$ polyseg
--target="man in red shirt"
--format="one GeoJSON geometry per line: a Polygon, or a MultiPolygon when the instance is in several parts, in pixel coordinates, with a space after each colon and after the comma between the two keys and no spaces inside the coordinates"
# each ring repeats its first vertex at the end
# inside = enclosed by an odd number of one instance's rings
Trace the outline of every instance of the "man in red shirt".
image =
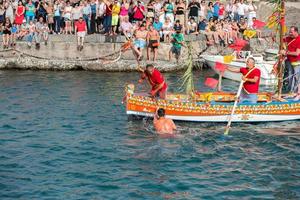
{"type": "Polygon", "coordinates": [[[261,71],[257,68],[255,66],[255,61],[253,57],[249,57],[246,62],[246,68],[239,68],[241,69],[232,68],[228,67],[227,69],[230,71],[234,72],[239,73],[239,72],[243,74],[242,78],[243,82],[244,80],[243,87],[240,98],[240,103],[244,102],[257,103],[257,94],[259,90],[259,84],[261,75],[261,71]]]}
{"type": "Polygon", "coordinates": [[[156,70],[152,64],[148,64],[146,67],[146,69],[143,73],[140,80],[139,79],[139,83],[142,83],[145,78],[147,77],[148,80],[150,85],[151,85],[151,90],[150,92],[151,96],[155,97],[158,96],[163,99],[167,98],[166,97],[167,87],[167,85],[163,76],[157,69],[156,70]]]}
{"type": "Polygon", "coordinates": [[[281,54],[286,55],[287,59],[285,63],[288,71],[288,76],[290,91],[293,92],[297,93],[295,100],[299,100],[300,98],[300,36],[298,32],[298,28],[294,26],[292,26],[289,31],[289,36],[283,39],[286,42],[287,50],[282,50],[281,54]]]}
{"type": "Polygon", "coordinates": [[[142,5],[141,1],[137,1],[137,6],[136,4],[133,8],[133,17],[134,21],[143,21],[145,14],[144,16],[145,11],[145,7],[142,5]]]}
{"type": "Polygon", "coordinates": [[[75,31],[77,35],[77,50],[81,51],[83,48],[84,39],[87,29],[86,23],[81,16],[77,22],[75,22],[75,31]]]}
{"type": "Polygon", "coordinates": [[[111,33],[112,21],[112,13],[113,5],[109,0],[105,0],[103,1],[106,5],[106,7],[104,21],[103,25],[104,27],[104,33],[105,35],[109,35],[111,33]]]}

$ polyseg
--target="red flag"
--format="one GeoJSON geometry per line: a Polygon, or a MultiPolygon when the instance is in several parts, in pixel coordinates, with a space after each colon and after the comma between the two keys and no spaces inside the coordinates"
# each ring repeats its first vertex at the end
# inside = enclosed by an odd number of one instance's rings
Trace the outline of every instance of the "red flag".
{"type": "Polygon", "coordinates": [[[217,80],[213,78],[206,78],[205,83],[204,84],[208,87],[212,88],[212,89],[216,88],[218,84],[218,80],[217,80]]]}
{"type": "Polygon", "coordinates": [[[254,20],[253,23],[253,28],[258,29],[263,28],[266,24],[266,23],[259,20],[254,20]]]}
{"type": "Polygon", "coordinates": [[[215,69],[221,72],[224,72],[227,68],[227,66],[220,62],[216,62],[215,67],[215,69]]]}
{"type": "Polygon", "coordinates": [[[285,25],[285,18],[284,17],[280,19],[280,25],[283,26],[285,25]]]}
{"type": "Polygon", "coordinates": [[[238,39],[238,37],[233,44],[229,45],[229,48],[231,48],[237,51],[241,51],[247,43],[248,42],[242,39],[238,39]]]}

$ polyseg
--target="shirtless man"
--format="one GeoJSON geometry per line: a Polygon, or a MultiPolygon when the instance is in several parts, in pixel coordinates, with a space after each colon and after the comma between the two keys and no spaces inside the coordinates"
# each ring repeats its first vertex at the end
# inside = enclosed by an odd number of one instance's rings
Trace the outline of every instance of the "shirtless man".
{"type": "Polygon", "coordinates": [[[135,38],[133,49],[133,51],[136,56],[138,63],[142,58],[142,50],[146,47],[146,43],[147,33],[148,33],[145,27],[145,25],[143,22],[140,26],[140,28],[136,30],[134,34],[135,38]]]}
{"type": "Polygon", "coordinates": [[[150,25],[150,30],[148,31],[147,38],[147,45],[148,43],[147,50],[147,59],[149,62],[150,58],[150,53],[152,49],[153,51],[153,61],[156,61],[158,48],[159,44],[160,37],[158,32],[156,31],[152,25],[150,25]]]}
{"type": "Polygon", "coordinates": [[[165,118],[165,110],[162,108],[158,108],[155,113],[153,123],[154,127],[156,130],[158,134],[174,134],[174,130],[176,130],[176,126],[173,121],[174,120],[165,118]]]}

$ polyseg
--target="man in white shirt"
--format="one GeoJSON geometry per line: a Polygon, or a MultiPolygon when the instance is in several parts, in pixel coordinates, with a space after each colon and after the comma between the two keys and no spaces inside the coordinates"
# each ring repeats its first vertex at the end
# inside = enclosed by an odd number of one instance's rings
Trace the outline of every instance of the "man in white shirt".
{"type": "Polygon", "coordinates": [[[245,13],[247,12],[248,8],[248,7],[244,2],[244,0],[240,0],[240,3],[237,4],[238,8],[237,6],[238,21],[239,23],[240,21],[241,18],[245,18],[245,13]]]}
{"type": "Polygon", "coordinates": [[[97,28],[96,28],[98,33],[100,32],[103,27],[104,17],[105,12],[106,8],[106,4],[102,1],[100,1],[99,3],[98,1],[97,8],[97,18],[96,22],[97,24],[97,28]]]}
{"type": "Polygon", "coordinates": [[[153,6],[154,8],[155,16],[158,17],[159,17],[159,14],[161,10],[162,6],[161,2],[159,1],[161,0],[156,0],[153,6]]]}

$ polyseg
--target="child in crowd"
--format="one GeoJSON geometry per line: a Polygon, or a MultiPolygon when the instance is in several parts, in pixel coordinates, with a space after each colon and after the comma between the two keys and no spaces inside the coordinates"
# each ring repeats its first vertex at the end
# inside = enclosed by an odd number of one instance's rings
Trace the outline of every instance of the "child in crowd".
{"type": "Polygon", "coordinates": [[[16,45],[16,40],[18,31],[18,27],[17,24],[14,23],[11,28],[11,47],[15,47],[16,45]]]}
{"type": "Polygon", "coordinates": [[[173,38],[171,40],[172,46],[169,52],[169,61],[171,61],[172,55],[173,54],[175,55],[176,63],[178,63],[181,54],[181,50],[182,46],[185,46],[184,41],[184,37],[180,28],[178,28],[175,30],[175,34],[174,32],[171,37],[173,38]]]}
{"type": "Polygon", "coordinates": [[[194,17],[191,17],[188,22],[187,25],[187,34],[198,34],[197,27],[198,29],[198,26],[196,22],[195,21],[194,17]]]}
{"type": "Polygon", "coordinates": [[[35,34],[35,25],[33,21],[30,21],[29,24],[28,28],[29,32],[28,30],[27,40],[28,48],[31,48],[32,44],[35,34]]]}
{"type": "Polygon", "coordinates": [[[44,40],[44,44],[47,45],[48,43],[49,34],[50,30],[46,22],[43,22],[43,24],[41,28],[43,40],[44,40]]]}
{"type": "Polygon", "coordinates": [[[9,18],[6,18],[4,23],[3,38],[3,47],[4,49],[8,49],[9,45],[9,41],[11,36],[11,28],[12,26],[9,18]]]}
{"type": "Polygon", "coordinates": [[[27,35],[29,30],[29,26],[26,22],[25,20],[24,20],[20,27],[19,31],[17,35],[17,39],[20,40],[21,40],[27,35]]]}

